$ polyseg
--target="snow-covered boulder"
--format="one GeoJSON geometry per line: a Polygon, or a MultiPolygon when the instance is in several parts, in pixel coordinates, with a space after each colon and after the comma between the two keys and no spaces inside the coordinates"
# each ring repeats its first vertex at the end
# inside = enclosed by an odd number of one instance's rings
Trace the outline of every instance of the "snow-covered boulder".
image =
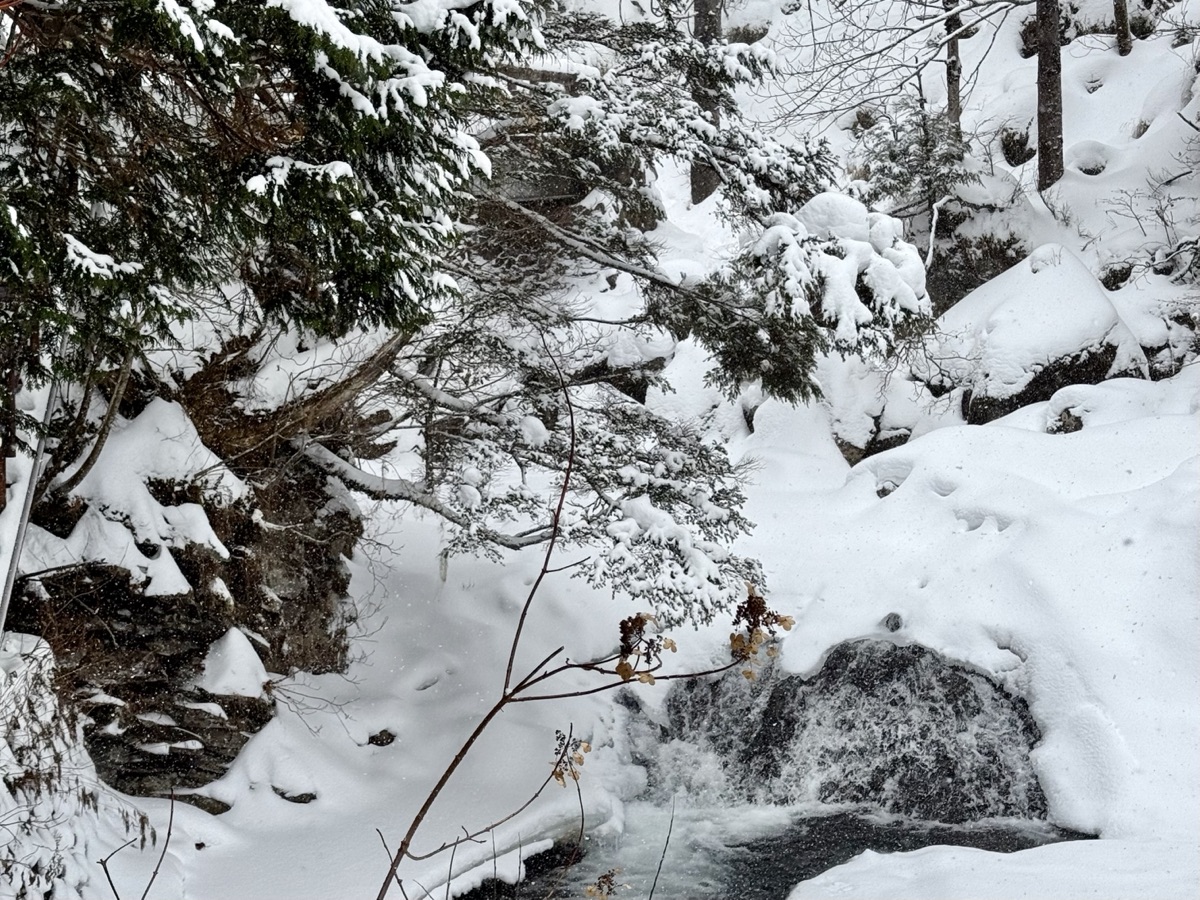
{"type": "Polygon", "coordinates": [[[258,655],[247,637],[238,628],[230,628],[223,636],[211,645],[205,659],[203,673],[196,686],[211,694],[250,697],[261,697],[269,677],[258,655]]]}
{"type": "Polygon", "coordinates": [[[941,402],[934,399],[925,385],[901,372],[889,370],[858,357],[829,354],[818,361],[817,372],[822,391],[822,405],[826,411],[835,443],[848,463],[855,465],[864,458],[903,444],[912,436],[944,423],[958,424],[957,409],[951,407],[951,397],[941,402]]]}
{"type": "Polygon", "coordinates": [[[963,413],[969,423],[984,423],[1031,403],[1048,399],[1059,389],[1074,384],[1095,384],[1116,376],[1149,377],[1144,351],[1094,276],[1074,254],[1059,244],[1043,245],[1011,269],[969,294],[941,317],[925,358],[915,362],[915,372],[937,392],[963,387],[963,413]]]}

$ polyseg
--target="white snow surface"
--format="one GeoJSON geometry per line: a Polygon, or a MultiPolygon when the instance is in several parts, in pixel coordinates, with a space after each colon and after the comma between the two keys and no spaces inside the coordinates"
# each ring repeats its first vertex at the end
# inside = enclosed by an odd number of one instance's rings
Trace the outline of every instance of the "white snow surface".
{"type": "MultiPolygon", "coordinates": [[[[1004,855],[944,846],[899,854],[866,853],[798,887],[794,897],[1017,898],[1195,898],[1200,881],[1200,363],[1163,382],[1127,378],[1071,388],[986,426],[967,426],[905,382],[832,357],[821,364],[829,401],[793,408],[748,393],[731,404],[702,382],[710,362],[688,341],[677,348],[667,371],[677,393],[650,392],[649,405],[664,414],[705,419],[739,459],[757,461],[747,511],[759,527],[738,549],[763,559],[773,607],[797,619],[782,648],[782,663],[793,672],[813,672],[832,645],[861,636],[921,643],[991,674],[1027,699],[1045,738],[1032,756],[1055,822],[1100,837],[1004,855]],[[911,442],[849,468],[833,441],[834,427],[861,432],[876,415],[888,426],[914,428],[911,442]],[[1046,427],[1067,409],[1083,422],[1075,434],[1047,434],[1046,427]],[[894,611],[904,624],[893,636],[879,623],[894,611]],[[745,408],[756,408],[753,434],[745,429],[745,408]]],[[[536,552],[506,556],[502,564],[458,557],[441,567],[438,520],[396,504],[369,508],[370,543],[351,562],[353,600],[363,613],[362,656],[345,677],[296,675],[275,685],[279,715],[251,741],[226,775],[203,791],[233,807],[220,818],[177,804],[173,839],[155,890],[179,900],[333,900],[374,896],[388,865],[378,831],[393,850],[432,785],[500,692],[515,624],[539,563],[536,552]],[[367,742],[384,727],[397,737],[388,747],[367,742]],[[312,803],[290,804],[278,794],[315,793],[312,803]]],[[[1151,347],[1172,336],[1162,305],[1189,301],[1186,288],[1146,276],[1111,294],[1097,285],[1099,267],[1165,243],[1147,185],[1154,172],[1174,174],[1190,131],[1175,113],[1197,118],[1188,47],[1172,48],[1165,33],[1118,58],[1107,35],[1077,40],[1063,56],[1069,173],[1043,203],[1031,191],[996,214],[1042,249],[946,315],[971,377],[1013,393],[1042,355],[1112,341],[1136,369],[1144,364],[1132,336],[1151,347]]],[[[556,727],[592,742],[577,793],[553,784],[490,840],[402,867],[400,874],[436,895],[450,878],[459,889],[490,875],[494,856],[514,875],[514,854],[577,831],[582,804],[588,828],[615,838],[645,777],[631,761],[609,699],[600,696],[511,707],[493,722],[433,807],[414,848],[423,853],[520,807],[548,777],[556,727]]],[[[575,660],[612,650],[618,621],[637,607],[593,592],[561,571],[545,580],[524,631],[516,669],[522,673],[557,646],[575,660]]],[[[131,487],[151,471],[140,461],[160,452],[204,455],[174,414],[160,405],[147,422],[121,423],[130,449],[83,483],[145,535],[169,542],[182,526],[131,487]]],[[[714,201],[688,206],[684,173],[664,166],[656,181],[672,219],[657,230],[664,269],[690,278],[731,255],[737,242],[716,223],[714,201]]],[[[1017,57],[1014,15],[975,81],[964,118],[967,129],[1027,124],[1034,116],[1034,61],[1017,57]]],[[[286,337],[263,353],[279,366],[243,391],[249,409],[274,406],[323,383],[334,351],[286,337]]],[[[706,667],[728,646],[728,620],[676,636],[678,669],[706,667]]],[[[263,671],[246,636],[232,631],[213,667],[248,692],[263,671]]],[[[159,851],[129,849],[112,862],[122,896],[139,896],[159,851]]],[[[108,554],[137,552],[124,525],[100,515],[79,527],[108,554]]],[[[1009,171],[1000,164],[981,190],[1002,201],[1005,186],[1032,185],[1033,162],[1009,171]]],[[[1194,177],[1171,185],[1180,222],[1195,208],[1194,177]]],[[[55,564],[54,542],[34,531],[30,566],[55,564]]],[[[968,72],[988,43],[987,34],[963,44],[968,72]]],[[[162,833],[169,803],[142,799],[162,833]]],[[[652,705],[665,694],[659,684],[638,689],[652,705]]],[[[0,517],[1,535],[11,535],[12,505],[0,517]]],[[[525,439],[541,440],[540,423],[529,422],[525,439]]],[[[353,352],[368,353],[379,339],[371,334],[353,352]]],[[[597,309],[621,297],[595,293],[597,309]]]]}
{"type": "Polygon", "coordinates": [[[1041,246],[1015,266],[972,292],[941,317],[938,330],[930,343],[928,358],[915,366],[928,378],[968,386],[977,394],[995,398],[1011,397],[1026,388],[1040,370],[1058,359],[1101,351],[1108,344],[1116,350],[1109,374],[1136,371],[1148,376],[1146,356],[1130,328],[1126,325],[1102,286],[1073,252],[1058,243],[1041,246]]]}
{"type": "MultiPolygon", "coordinates": [[[[789,407],[773,401],[725,402],[701,381],[709,362],[693,344],[683,344],[668,369],[677,393],[651,392],[649,404],[668,415],[706,416],[739,457],[758,461],[748,511],[759,527],[741,548],[764,559],[774,607],[798,620],[781,651],[787,669],[810,673],[837,642],[866,636],[918,642],[987,672],[1026,697],[1045,737],[1033,757],[1056,824],[1098,833],[1101,839],[1002,855],[945,847],[894,855],[866,854],[799,887],[799,897],[1191,897],[1198,881],[1195,848],[1200,840],[1200,647],[1200,516],[1200,366],[1158,383],[1131,378],[1061,390],[1052,399],[980,428],[925,408],[921,436],[850,469],[832,442],[830,406],[789,407]],[[1084,424],[1073,434],[1046,434],[1045,427],[1065,408],[1084,424]],[[753,435],[746,431],[740,402],[758,404],[753,435]],[[891,636],[879,623],[891,611],[903,617],[903,629],[891,636]]],[[[172,849],[182,897],[336,898],[373,896],[387,867],[377,827],[393,849],[433,782],[498,694],[515,621],[538,565],[536,554],[508,555],[503,565],[456,557],[441,571],[436,519],[379,504],[371,511],[372,555],[355,557],[352,591],[362,608],[378,607],[350,676],[296,676],[275,686],[280,715],[252,740],[226,776],[203,791],[234,807],[217,819],[180,805],[172,849]],[[291,804],[272,791],[316,794],[311,804],[291,804]],[[367,743],[383,727],[397,736],[389,747],[367,743]]],[[[493,722],[435,805],[418,838],[419,853],[522,806],[548,775],[555,727],[591,741],[578,796],[553,784],[484,845],[466,844],[455,853],[403,865],[401,874],[436,893],[451,874],[456,891],[491,875],[493,852],[511,868],[513,853],[577,831],[582,801],[588,828],[614,836],[624,829],[625,804],[643,785],[605,696],[514,706],[493,722]]],[[[546,580],[525,629],[518,672],[561,644],[574,660],[611,649],[618,620],[635,609],[557,573],[546,580]]],[[[678,633],[678,668],[702,667],[721,655],[729,625],[720,621],[708,630],[678,633]]],[[[661,176],[660,189],[672,200],[686,189],[682,172],[661,176]]],[[[709,211],[682,209],[675,228],[701,228],[709,211]]],[[[665,695],[661,685],[640,688],[652,706],[665,695]]],[[[674,252],[706,246],[679,238],[674,252]]]]}
{"type": "Polygon", "coordinates": [[[156,499],[147,485],[153,481],[184,486],[197,482],[215,503],[229,503],[246,495],[246,486],[204,444],[179,404],[156,398],[133,420],[118,419],[97,462],[74,492],[90,504],[65,540],[31,524],[21,565],[23,573],[32,573],[83,560],[101,562],[125,568],[150,597],[185,594],[191,589],[169,550],[199,543],[224,557],[229,553],[210,526],[202,507],[196,503],[165,504],[156,499]],[[138,542],[150,545],[149,556],[137,547],[138,542]]]}
{"type": "Polygon", "coordinates": [[[251,697],[263,696],[265,683],[269,680],[269,676],[249,639],[238,628],[230,628],[224,635],[210,646],[205,659],[202,676],[196,681],[196,686],[212,694],[251,697]]]}
{"type": "Polygon", "coordinates": [[[788,900],[816,900],[820,898],[848,898],[854,900],[887,900],[918,897],[922,900],[1029,900],[1046,897],[1145,900],[1190,896],[1186,893],[1163,893],[1171,883],[1185,889],[1200,882],[1200,858],[1193,842],[1154,842],[1105,841],[1048,845],[1005,856],[970,848],[930,847],[900,855],[866,851],[850,862],[799,885],[788,900]]]}

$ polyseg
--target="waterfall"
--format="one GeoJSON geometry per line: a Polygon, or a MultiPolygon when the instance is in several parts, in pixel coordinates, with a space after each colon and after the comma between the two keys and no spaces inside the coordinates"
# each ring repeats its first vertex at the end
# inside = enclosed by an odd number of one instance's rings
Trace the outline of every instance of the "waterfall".
{"type": "Polygon", "coordinates": [[[984,675],[923,647],[864,639],[835,646],[816,675],[808,679],[782,672],[773,661],[755,669],[752,681],[738,668],[715,680],[689,680],[672,686],[659,721],[632,715],[631,738],[649,775],[650,798],[660,801],[675,796],[699,803],[801,804],[808,802],[855,805],[922,820],[953,824],[1001,817],[1045,819],[1047,806],[1028,755],[1041,736],[1024,702],[984,675]]]}
{"type": "MultiPolygon", "coordinates": [[[[1054,841],[1088,837],[1046,823],[1047,805],[1028,755],[1041,736],[1025,702],[982,673],[919,646],[861,639],[832,648],[819,672],[807,679],[783,672],[772,660],[754,667],[749,680],[740,666],[719,678],[680,680],[669,689],[660,710],[649,711],[632,691],[619,696],[633,760],[647,771],[646,793],[628,805],[624,831],[619,838],[586,839],[582,861],[532,878],[524,896],[555,898],[608,895],[600,889],[617,874],[632,891],[669,900],[784,900],[796,884],[868,850],[894,853],[942,843],[1008,853],[1054,841]]],[[[519,895],[516,889],[490,884],[466,896],[473,900],[519,895]]]]}

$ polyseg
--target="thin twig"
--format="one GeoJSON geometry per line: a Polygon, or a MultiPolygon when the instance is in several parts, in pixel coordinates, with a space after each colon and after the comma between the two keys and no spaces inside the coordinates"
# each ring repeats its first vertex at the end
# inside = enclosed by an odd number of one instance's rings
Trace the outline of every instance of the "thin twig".
{"type": "Polygon", "coordinates": [[[560,646],[537,663],[514,689],[513,693],[522,689],[530,684],[536,676],[537,670],[548,663],[565,649],[565,646],[560,646]]]}
{"type": "Polygon", "coordinates": [[[576,453],[577,433],[574,408],[563,372],[554,354],[550,352],[544,333],[541,338],[544,347],[559,379],[569,419],[569,445],[562,485],[555,510],[551,520],[550,535],[542,565],[523,606],[517,624],[507,664],[503,690],[506,695],[509,691],[516,657],[525,622],[535,597],[548,571],[561,529],[561,517],[569,491],[570,481],[576,453]]]}
{"type": "Polygon", "coordinates": [[[555,567],[547,570],[549,575],[575,568],[587,562],[591,557],[587,556],[561,566],[555,567]]]}
{"type": "MultiPolygon", "coordinates": [[[[393,856],[381,829],[377,828],[375,830],[380,839],[384,849],[389,859],[393,856]]],[[[394,877],[404,899],[409,900],[402,881],[397,873],[394,877]]]]}
{"type": "MultiPolygon", "coordinates": [[[[604,692],[623,686],[626,682],[618,681],[590,688],[551,694],[543,694],[528,696],[516,696],[512,698],[512,703],[529,702],[547,700],[578,698],[604,692]]],[[[724,665],[697,672],[688,672],[669,675],[655,676],[655,682],[668,681],[686,678],[699,678],[726,672],[739,665],[744,665],[746,660],[736,659],[724,665]]],[[[588,669],[593,667],[579,664],[570,668],[588,669]]]]}
{"type": "Polygon", "coordinates": [[[97,862],[104,872],[109,885],[116,900],[121,900],[120,895],[115,886],[108,868],[108,863],[117,853],[136,842],[136,837],[131,839],[97,862]]]}
{"type": "Polygon", "coordinates": [[[453,866],[458,843],[457,840],[451,849],[448,867],[447,881],[445,887],[445,896],[444,900],[450,900],[451,896],[451,885],[453,878],[453,866]]]}
{"type": "Polygon", "coordinates": [[[502,818],[494,821],[488,825],[452,842],[446,842],[431,852],[424,854],[404,853],[405,858],[417,861],[429,859],[450,848],[468,840],[475,840],[480,836],[494,831],[501,825],[513,819],[536,801],[554,778],[554,769],[560,767],[566,756],[565,749],[555,761],[550,773],[539,787],[529,798],[525,803],[502,818]]]}
{"type": "Polygon", "coordinates": [[[664,864],[672,833],[675,815],[676,799],[674,795],[672,799],[671,815],[669,821],[668,828],[662,852],[655,876],[650,889],[647,900],[653,900],[654,893],[664,864]]]}
{"type": "MultiPolygon", "coordinates": [[[[523,853],[523,842],[519,835],[518,837],[518,850],[517,871],[519,873],[524,862],[523,853]]],[[[515,885],[514,896],[514,900],[519,900],[520,894],[521,880],[518,878],[515,885]]]]}
{"type": "Polygon", "coordinates": [[[175,805],[175,796],[173,788],[170,794],[169,818],[166,835],[160,856],[142,895],[140,900],[146,900],[151,888],[155,881],[159,873],[161,865],[167,852],[173,831],[173,821],[175,805]]]}
{"type": "Polygon", "coordinates": [[[497,853],[495,839],[495,832],[493,831],[490,836],[491,838],[493,854],[493,900],[498,900],[498,883],[499,885],[498,872],[497,853]]]}
{"type": "Polygon", "coordinates": [[[569,869],[581,860],[586,826],[586,819],[581,787],[577,774],[574,779],[580,814],[580,825],[579,834],[572,852],[569,858],[559,869],[558,875],[548,887],[542,900],[552,900],[558,889],[566,878],[569,869]]]}

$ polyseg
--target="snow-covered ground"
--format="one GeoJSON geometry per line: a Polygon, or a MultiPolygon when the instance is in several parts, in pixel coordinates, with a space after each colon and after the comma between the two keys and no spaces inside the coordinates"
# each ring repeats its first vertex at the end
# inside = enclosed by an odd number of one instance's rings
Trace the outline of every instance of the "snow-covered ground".
{"type": "MultiPolygon", "coordinates": [[[[905,623],[893,639],[918,642],[991,673],[1026,697],[1045,737],[1033,756],[1055,823],[1103,838],[1005,855],[942,847],[893,856],[868,853],[801,886],[796,896],[1188,897],[1200,882],[1200,681],[1198,573],[1200,466],[1200,366],[1165,381],[1120,380],[1062,390],[1055,398],[985,426],[965,426],[935,407],[926,434],[850,469],[833,443],[827,408],[762,404],[748,434],[739,408],[699,385],[707,362],[684,344],[671,366],[678,393],[652,396],[650,404],[676,415],[709,415],[738,457],[757,460],[748,511],[759,526],[744,548],[764,559],[774,606],[798,619],[781,652],[786,669],[811,672],[831,646],[848,638],[888,636],[881,620],[895,611],[905,623]],[[1065,408],[1084,422],[1075,434],[1048,434],[1045,427],[1065,408]]],[[[234,807],[217,819],[179,805],[170,859],[180,896],[209,900],[224,897],[337,898],[373,895],[387,866],[378,830],[392,848],[433,781],[498,693],[516,615],[538,563],[531,555],[498,565],[457,557],[440,573],[436,521],[383,505],[371,513],[374,541],[354,563],[357,602],[377,608],[360,643],[365,655],[348,675],[298,679],[280,686],[281,714],[253,739],[228,775],[206,792],[234,807]],[[303,806],[282,800],[273,789],[317,797],[303,806]],[[388,747],[367,742],[384,728],[397,737],[388,747]]],[[[494,723],[440,799],[416,846],[426,850],[520,806],[548,775],[556,727],[591,741],[579,795],[553,785],[527,810],[484,843],[461,846],[452,862],[456,889],[498,871],[576,829],[582,801],[590,828],[619,832],[626,800],[641,786],[640,771],[628,762],[605,698],[515,706],[494,723]]],[[[527,666],[562,643],[573,659],[610,650],[628,602],[596,594],[564,573],[553,576],[538,598],[521,657],[527,666]]],[[[727,645],[727,622],[677,636],[679,667],[705,666],[727,645]]],[[[449,854],[401,869],[407,879],[435,892],[452,868],[449,854]]],[[[679,214],[677,252],[704,252],[701,227],[704,209],[679,214]]],[[[128,885],[145,877],[145,861],[129,856],[128,885]]],[[[652,704],[663,686],[641,687],[652,704]]]]}
{"type": "MultiPolygon", "coordinates": [[[[771,400],[758,407],[750,434],[741,408],[702,384],[707,363],[695,346],[683,344],[666,372],[677,392],[651,395],[650,405],[665,414],[704,418],[740,460],[755,460],[747,512],[759,527],[740,549],[763,560],[773,607],[797,620],[780,654],[785,669],[811,673],[835,643],[864,636],[917,642],[986,671],[1026,698],[1045,738],[1033,756],[1054,823],[1101,836],[1005,855],[941,846],[895,855],[867,853],[798,887],[794,897],[1189,898],[1200,887],[1200,366],[1192,363],[1168,380],[1117,379],[1095,386],[1074,386],[985,426],[967,426],[949,401],[936,402],[897,375],[892,383],[856,364],[829,362],[822,371],[829,401],[795,409],[771,400]],[[916,435],[909,443],[849,467],[832,438],[834,424],[878,414],[884,392],[916,435]],[[1046,432],[1065,409],[1083,423],[1073,434],[1046,432]],[[893,636],[881,623],[892,612],[904,622],[893,636]]],[[[352,562],[354,600],[364,612],[356,661],[346,676],[292,677],[275,688],[280,711],[207,794],[233,807],[218,818],[177,803],[171,841],[154,891],[179,900],[335,900],[374,896],[387,871],[388,855],[451,757],[500,694],[515,621],[540,562],[536,550],[495,563],[455,557],[442,569],[438,521],[393,503],[369,508],[369,540],[352,562]],[[279,794],[316,796],[309,803],[291,803],[279,794]],[[370,743],[386,728],[394,743],[370,743]]],[[[1195,119],[1193,50],[1162,36],[1136,43],[1132,57],[1119,59],[1108,37],[1090,37],[1068,46],[1064,61],[1068,174],[1045,203],[1029,190],[995,215],[1044,250],[950,314],[954,328],[1006,365],[1037,359],[1048,345],[1114,334],[1131,359],[1137,345],[1163,347],[1173,337],[1159,311],[1196,291],[1146,276],[1108,294],[1094,280],[1101,266],[1167,242],[1153,213],[1165,194],[1146,185],[1181,168],[1189,131],[1176,112],[1195,119]],[[1006,303],[1039,314],[1038,325],[993,315],[1006,303]]],[[[483,840],[401,868],[405,883],[436,894],[451,875],[457,890],[496,873],[513,877],[523,858],[578,830],[581,805],[589,828],[615,837],[644,776],[630,760],[607,694],[510,707],[491,725],[433,808],[413,849],[423,853],[521,807],[550,774],[556,728],[591,742],[577,792],[551,783],[528,808],[483,840]]],[[[558,572],[539,591],[518,659],[526,669],[559,645],[575,660],[612,651],[619,620],[637,610],[558,572]]],[[[673,216],[659,231],[666,269],[700,272],[734,251],[710,204],[687,209],[682,172],[663,171],[657,184],[673,216]]],[[[1010,23],[980,72],[967,106],[968,129],[1032,118],[1035,61],[1019,59],[1010,23]]],[[[676,635],[678,670],[708,667],[728,645],[729,621],[676,635]]],[[[122,896],[139,896],[159,854],[126,850],[109,864],[122,896]]],[[[1196,229],[1191,175],[1166,191],[1178,227],[1196,229]]],[[[1032,162],[1015,171],[999,164],[981,186],[998,196],[1032,180],[1032,162]]],[[[164,834],[169,803],[139,799],[164,834]]],[[[220,650],[246,664],[247,641],[220,650]]],[[[665,687],[639,687],[652,705],[665,687]]],[[[590,683],[574,674],[563,689],[590,683]]]]}

